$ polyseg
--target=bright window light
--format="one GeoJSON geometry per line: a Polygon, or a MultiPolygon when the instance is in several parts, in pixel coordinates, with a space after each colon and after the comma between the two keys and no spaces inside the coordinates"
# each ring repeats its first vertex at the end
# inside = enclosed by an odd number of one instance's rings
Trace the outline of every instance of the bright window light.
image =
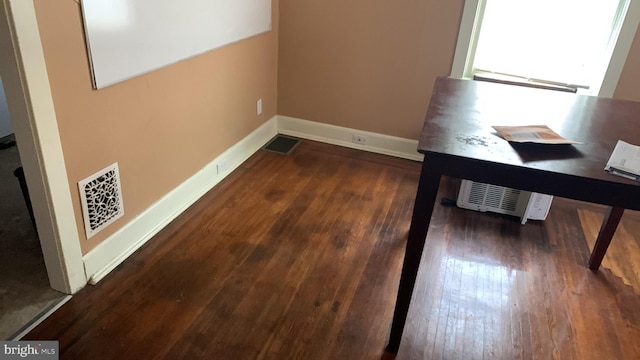
{"type": "Polygon", "coordinates": [[[597,94],[605,74],[628,4],[628,0],[486,0],[473,64],[473,72],[480,70],[577,85],[587,85],[589,89],[586,93],[597,94]]]}

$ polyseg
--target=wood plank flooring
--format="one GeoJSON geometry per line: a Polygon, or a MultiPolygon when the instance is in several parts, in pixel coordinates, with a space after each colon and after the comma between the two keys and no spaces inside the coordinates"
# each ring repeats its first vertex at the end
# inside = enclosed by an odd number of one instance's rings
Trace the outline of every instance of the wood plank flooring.
{"type": "Polygon", "coordinates": [[[543,222],[530,221],[523,227],[516,221],[494,214],[479,214],[455,208],[438,208],[431,227],[398,359],[640,359],[640,296],[619,277],[626,273],[638,273],[640,262],[636,262],[640,221],[634,212],[627,213],[611,245],[612,252],[604,258],[608,260],[597,273],[586,269],[589,252],[603,218],[603,207],[555,197],[548,219],[543,222]],[[625,248],[629,254],[616,260],[619,246],[625,248]],[[612,272],[612,263],[624,270],[612,272]],[[585,218],[584,213],[589,213],[593,218],[585,218]]]}
{"type": "MultiPolygon", "coordinates": [[[[304,140],[289,156],[260,151],[98,284],[86,288],[23,339],[59,340],[62,359],[381,359],[387,340],[419,170],[418,163],[304,140]]],[[[586,268],[589,251],[586,237],[602,208],[556,198],[547,221],[521,224],[510,218],[437,205],[398,359],[634,359],[640,357],[640,296],[619,277],[640,265],[618,262],[624,271],[606,269],[593,273],[586,268]]],[[[623,235],[614,238],[613,243],[638,244],[638,218],[625,213],[623,235]]],[[[455,180],[444,179],[440,195],[455,198],[455,180]]]]}

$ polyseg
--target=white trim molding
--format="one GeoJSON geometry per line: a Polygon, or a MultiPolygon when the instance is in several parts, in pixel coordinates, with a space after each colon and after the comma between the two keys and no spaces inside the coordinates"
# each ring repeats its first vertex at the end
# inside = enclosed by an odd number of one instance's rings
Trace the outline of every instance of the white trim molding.
{"type": "Polygon", "coordinates": [[[50,285],[54,289],[67,294],[74,293],[86,285],[82,256],[59,133],[33,1],[17,0],[0,0],[0,67],[9,107],[11,120],[20,149],[20,155],[29,191],[50,285]]]}
{"type": "Polygon", "coordinates": [[[127,258],[200,198],[257,151],[272,138],[277,135],[276,118],[274,117],[266,122],[252,133],[231,147],[184,182],[159,200],[84,256],[85,268],[90,284],[95,284],[103,278],[127,258]]]}
{"type": "Polygon", "coordinates": [[[478,23],[482,17],[484,10],[484,1],[476,0],[465,0],[458,35],[451,72],[450,76],[454,78],[469,78],[469,74],[472,66],[475,53],[475,46],[470,46],[477,42],[479,34],[478,27],[478,23]]]}
{"type": "Polygon", "coordinates": [[[614,94],[628,56],[630,50],[640,23],[640,0],[631,0],[615,46],[599,92],[598,96],[611,98],[614,94]]]}
{"type": "Polygon", "coordinates": [[[376,133],[322,123],[315,122],[291,117],[278,115],[277,120],[278,132],[282,134],[356,149],[413,160],[418,161],[422,161],[423,155],[417,152],[418,141],[376,133]],[[352,138],[354,134],[365,136],[367,140],[365,145],[353,143],[352,138]]]}

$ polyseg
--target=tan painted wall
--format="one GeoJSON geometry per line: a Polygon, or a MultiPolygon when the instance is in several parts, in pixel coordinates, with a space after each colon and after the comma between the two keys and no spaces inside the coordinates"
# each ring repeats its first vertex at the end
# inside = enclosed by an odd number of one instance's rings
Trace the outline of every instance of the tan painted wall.
{"type": "MultiPolygon", "coordinates": [[[[388,0],[318,1],[280,0],[279,78],[278,83],[278,114],[412,139],[418,139],[435,77],[450,74],[463,4],[462,0],[388,0]]],[[[636,36],[635,42],[628,59],[615,97],[640,101],[640,36],[636,36]]]]}
{"type": "Polygon", "coordinates": [[[450,74],[463,4],[463,0],[370,0],[336,1],[280,0],[280,22],[278,98],[278,114],[412,139],[418,139],[435,77],[450,74]]]}
{"type": "Polygon", "coordinates": [[[87,252],[240,140],[276,114],[278,0],[273,0],[273,29],[269,32],[97,91],[92,89],[90,73],[81,20],[80,6],[74,1],[50,0],[34,0],[69,180],[83,253],[87,252]],[[85,241],[77,182],[117,160],[119,164],[122,184],[125,216],[90,239],[85,241]],[[263,114],[256,117],[256,100],[263,98],[263,114]]]}
{"type": "Polygon", "coordinates": [[[614,98],[636,101],[640,101],[640,29],[637,29],[635,37],[628,55],[615,92],[614,93],[614,98]]]}

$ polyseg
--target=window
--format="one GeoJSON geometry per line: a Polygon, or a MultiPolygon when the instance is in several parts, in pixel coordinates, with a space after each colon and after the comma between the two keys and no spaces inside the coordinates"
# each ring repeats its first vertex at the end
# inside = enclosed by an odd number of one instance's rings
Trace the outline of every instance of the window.
{"type": "Polygon", "coordinates": [[[466,0],[451,76],[470,78],[479,73],[503,75],[547,84],[567,86],[576,89],[581,93],[612,97],[640,18],[640,6],[636,0],[466,0]]]}

